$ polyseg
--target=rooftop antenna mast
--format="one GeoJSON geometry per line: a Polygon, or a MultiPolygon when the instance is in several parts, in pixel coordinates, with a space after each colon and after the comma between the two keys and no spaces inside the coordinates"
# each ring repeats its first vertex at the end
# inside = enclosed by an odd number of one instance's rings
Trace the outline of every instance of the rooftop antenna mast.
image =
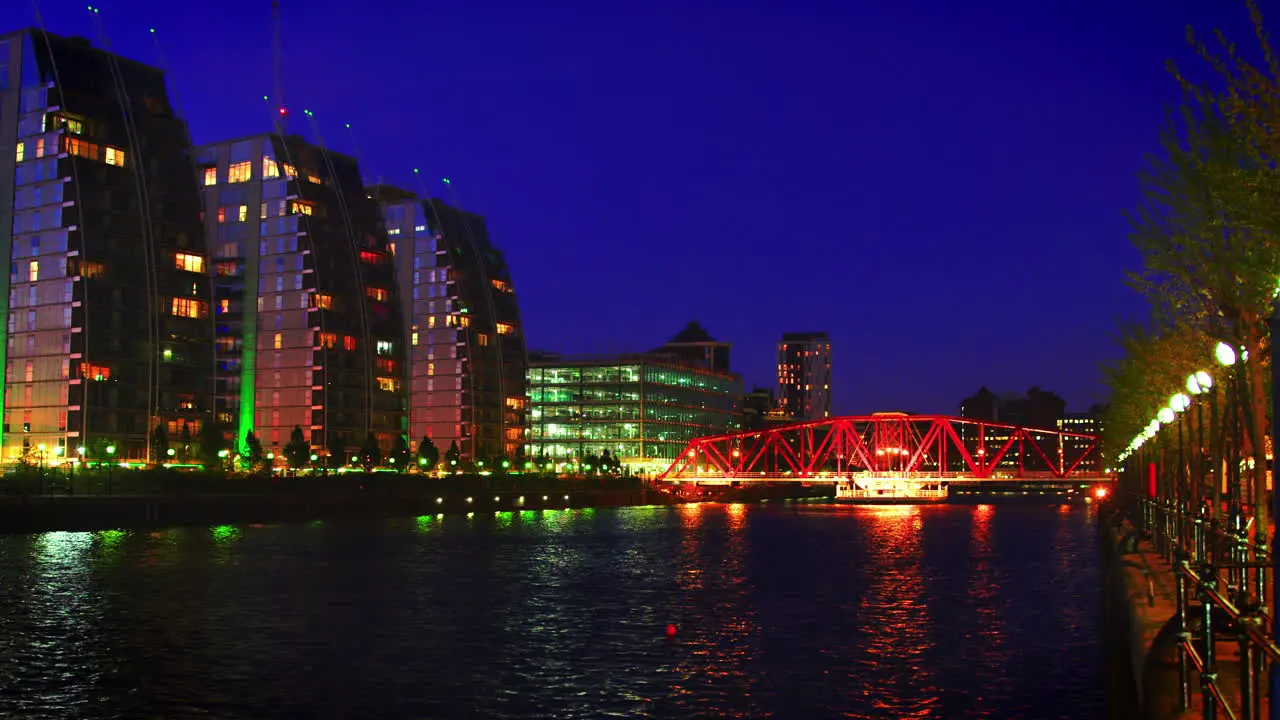
{"type": "Polygon", "coordinates": [[[275,128],[278,135],[283,136],[285,132],[287,121],[287,110],[283,100],[282,61],[282,38],[280,9],[278,0],[272,0],[273,43],[272,48],[273,58],[273,78],[274,86],[273,90],[278,107],[275,119],[275,128]]]}

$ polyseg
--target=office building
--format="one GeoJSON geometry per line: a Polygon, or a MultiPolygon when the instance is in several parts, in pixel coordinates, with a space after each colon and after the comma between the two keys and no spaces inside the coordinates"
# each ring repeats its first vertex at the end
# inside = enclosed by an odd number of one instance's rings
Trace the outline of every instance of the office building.
{"type": "Polygon", "coordinates": [[[661,354],[641,354],[604,358],[570,358],[536,353],[530,355],[529,384],[531,407],[529,454],[533,460],[562,462],[600,456],[605,451],[637,471],[654,472],[666,469],[693,438],[736,430],[742,387],[737,375],[710,369],[696,363],[684,364],[661,354]]]}
{"type": "Polygon", "coordinates": [[[93,47],[89,41],[26,30],[0,37],[0,149],[0,225],[11,230],[0,237],[4,267],[0,277],[6,337],[0,348],[6,377],[3,389],[3,460],[9,464],[38,450],[41,463],[56,464],[83,448],[85,459],[105,459],[111,446],[115,460],[149,460],[155,427],[196,432],[209,415],[213,355],[210,341],[206,250],[187,127],[173,110],[161,71],[93,47]]]}
{"type": "Polygon", "coordinates": [[[402,315],[390,248],[378,205],[366,195],[357,161],[294,136],[272,133],[211,144],[197,150],[197,173],[203,190],[205,230],[212,250],[213,306],[217,360],[214,376],[218,420],[242,447],[250,429],[278,461],[294,427],[302,428],[314,452],[333,466],[346,465],[372,432],[385,455],[405,432],[405,355],[402,315]]]}
{"type": "Polygon", "coordinates": [[[798,421],[819,419],[831,416],[831,347],[827,332],[804,332],[800,333],[785,333],[778,347],[778,410],[784,415],[798,421]]]}
{"type": "MultiPolygon", "coordinates": [[[[996,394],[984,386],[960,403],[960,417],[967,419],[1034,430],[1057,430],[1065,412],[1065,401],[1054,393],[1033,387],[1024,394],[1009,392],[996,394]]],[[[994,454],[1000,450],[1009,439],[1011,431],[1000,427],[986,427],[980,435],[976,426],[966,424],[960,426],[960,434],[966,445],[981,452],[994,454]]],[[[1012,472],[1020,468],[1029,471],[1045,471],[1050,469],[1035,450],[1015,442],[1005,453],[998,464],[999,470],[1012,472]]],[[[1058,451],[1056,436],[1047,436],[1040,444],[1040,451],[1050,458],[1056,458],[1058,451]]],[[[953,459],[953,464],[960,461],[953,459]]]]}
{"type": "Polygon", "coordinates": [[[502,253],[492,243],[483,217],[387,184],[370,187],[370,195],[381,204],[394,251],[402,314],[407,319],[406,328],[409,432],[415,443],[429,436],[442,457],[455,442],[463,460],[492,461],[517,458],[523,453],[528,413],[525,341],[512,276],[502,253]]]}

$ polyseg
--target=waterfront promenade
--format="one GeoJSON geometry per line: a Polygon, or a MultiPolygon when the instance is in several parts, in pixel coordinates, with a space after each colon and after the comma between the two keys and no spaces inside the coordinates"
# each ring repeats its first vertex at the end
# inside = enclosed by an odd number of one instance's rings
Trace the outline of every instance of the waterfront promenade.
{"type": "MultiPolygon", "coordinates": [[[[1131,512],[1114,511],[1104,525],[1103,551],[1124,617],[1132,670],[1148,719],[1220,717],[1257,719],[1268,717],[1269,703],[1266,697],[1266,666],[1256,638],[1249,638],[1232,619],[1233,611],[1241,608],[1245,617],[1257,618],[1257,589],[1265,591],[1266,607],[1271,607],[1270,583],[1255,573],[1239,575],[1228,566],[1242,564],[1235,548],[1223,548],[1209,533],[1200,533],[1193,549],[1182,556],[1170,535],[1160,530],[1166,524],[1151,514],[1152,504],[1147,502],[1145,519],[1142,505],[1133,506],[1131,512]],[[1211,600],[1215,640],[1210,657],[1204,644],[1202,600],[1207,584],[1192,582],[1184,569],[1183,584],[1188,650],[1180,655],[1178,639],[1179,578],[1174,557],[1188,557],[1187,569],[1215,581],[1229,608],[1211,600]],[[1249,689],[1242,687],[1242,648],[1251,655],[1254,671],[1249,689]],[[1207,656],[1217,681],[1206,691],[1199,669],[1207,656]],[[1221,707],[1214,713],[1205,711],[1206,695],[1217,697],[1221,707]]],[[[1189,538],[1198,534],[1189,530],[1184,533],[1189,538]]]]}

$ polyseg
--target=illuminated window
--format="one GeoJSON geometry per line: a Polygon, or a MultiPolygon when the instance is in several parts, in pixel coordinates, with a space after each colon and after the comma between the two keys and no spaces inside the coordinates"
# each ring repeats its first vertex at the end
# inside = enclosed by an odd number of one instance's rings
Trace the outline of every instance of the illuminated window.
{"type": "Polygon", "coordinates": [[[389,373],[396,373],[395,362],[393,359],[380,357],[375,360],[377,360],[376,364],[379,371],[389,373]]]}
{"type": "Polygon", "coordinates": [[[16,145],[16,155],[15,162],[23,162],[25,158],[25,142],[18,142],[16,145]]]}
{"type": "Polygon", "coordinates": [[[297,176],[297,172],[295,168],[289,164],[281,163],[280,166],[284,173],[287,178],[291,179],[295,179],[297,176]]]}
{"type": "Polygon", "coordinates": [[[411,345],[418,346],[419,342],[419,332],[415,331],[411,333],[411,345]]]}
{"type": "Polygon", "coordinates": [[[373,264],[379,264],[383,261],[383,257],[378,253],[368,250],[361,250],[360,257],[362,262],[373,264]]]}
{"type": "Polygon", "coordinates": [[[479,346],[483,347],[488,346],[488,342],[489,338],[487,334],[483,333],[477,333],[477,341],[479,346]]]}
{"type": "Polygon", "coordinates": [[[434,362],[429,362],[427,366],[427,376],[434,376],[435,372],[435,366],[434,362]]]}
{"type": "Polygon", "coordinates": [[[469,327],[471,323],[471,318],[466,315],[458,315],[457,318],[457,325],[462,328],[469,327]]]}
{"type": "Polygon", "coordinates": [[[505,402],[507,408],[516,410],[523,409],[526,405],[525,399],[520,397],[506,397],[505,402]]]}
{"type": "Polygon", "coordinates": [[[513,325],[506,323],[498,322],[496,325],[496,330],[499,335],[509,335],[514,333],[515,329],[513,325]]]}
{"type": "Polygon", "coordinates": [[[310,182],[316,184],[322,184],[322,180],[316,175],[308,174],[307,179],[310,182]]]}
{"type": "Polygon", "coordinates": [[[497,279],[493,279],[491,282],[492,286],[496,289],[507,292],[511,292],[511,286],[503,280],[497,279]]]}
{"type": "Polygon", "coordinates": [[[337,341],[337,336],[333,333],[319,333],[319,345],[324,348],[332,348],[336,347],[337,341]]]}
{"type": "Polygon", "coordinates": [[[269,156],[264,156],[262,163],[262,175],[264,179],[276,178],[280,176],[279,166],[273,158],[269,156]]]}
{"type": "Polygon", "coordinates": [[[246,182],[252,177],[252,164],[249,160],[231,164],[228,169],[228,183],[235,183],[246,182]]]}
{"type": "Polygon", "coordinates": [[[79,270],[81,276],[85,278],[93,278],[102,276],[105,271],[103,264],[98,262],[82,261],[79,270]]]}
{"type": "Polygon", "coordinates": [[[171,313],[173,316],[192,318],[201,318],[206,315],[204,303],[195,299],[176,297],[172,298],[171,313]]]}
{"type": "Polygon", "coordinates": [[[79,366],[80,376],[85,379],[101,382],[110,379],[111,373],[110,369],[105,366],[100,366],[89,363],[82,362],[79,366]]]}
{"type": "Polygon", "coordinates": [[[396,242],[388,242],[388,251],[391,256],[395,256],[396,252],[396,242]]]}
{"type": "Polygon", "coordinates": [[[382,377],[377,377],[377,382],[379,389],[384,391],[393,392],[399,389],[400,383],[398,379],[389,377],[382,377]]]}
{"type": "Polygon", "coordinates": [[[125,165],[125,155],[124,151],[107,145],[104,149],[104,162],[111,165],[122,167],[125,165]]]}
{"type": "Polygon", "coordinates": [[[282,348],[282,333],[275,333],[273,339],[273,349],[277,349],[277,350],[282,348]]]}
{"type": "Polygon", "coordinates": [[[333,299],[330,295],[318,293],[314,293],[312,296],[312,306],[320,309],[331,310],[333,307],[333,299]]]}
{"type": "Polygon", "coordinates": [[[245,222],[247,219],[248,205],[240,205],[238,208],[238,220],[241,222],[245,222]]]}
{"type": "Polygon", "coordinates": [[[292,214],[313,215],[314,211],[314,206],[309,202],[295,200],[291,204],[292,214]]]}
{"type": "Polygon", "coordinates": [[[393,350],[393,345],[391,341],[381,340],[376,341],[376,354],[381,355],[391,355],[393,350]]]}
{"type": "Polygon", "coordinates": [[[28,280],[31,282],[36,282],[39,277],[39,262],[35,260],[29,261],[28,274],[28,280]]]}
{"type": "Polygon", "coordinates": [[[78,138],[68,136],[64,137],[65,149],[68,154],[95,160],[100,160],[100,149],[97,145],[78,138]]]}
{"type": "Polygon", "coordinates": [[[436,324],[436,316],[432,315],[427,317],[427,324],[428,328],[434,328],[436,324]]]}
{"type": "Polygon", "coordinates": [[[343,336],[343,346],[344,350],[350,351],[354,351],[356,348],[356,339],[351,336],[343,336]]]}
{"type": "Polygon", "coordinates": [[[217,179],[217,171],[216,167],[204,168],[204,186],[211,186],[216,185],[217,179]]]}
{"type": "Polygon", "coordinates": [[[220,314],[227,313],[230,311],[230,299],[223,299],[219,300],[217,312],[220,314]]]}
{"type": "Polygon", "coordinates": [[[368,287],[366,290],[368,297],[379,302],[385,302],[388,298],[389,294],[387,290],[375,287],[368,287]]]}
{"type": "Polygon", "coordinates": [[[226,220],[226,208],[220,207],[217,211],[217,223],[224,223],[226,220]]]}
{"type": "Polygon", "coordinates": [[[83,134],[84,130],[84,126],[82,121],[77,119],[66,117],[59,117],[58,120],[60,125],[66,128],[71,134],[83,134]]]}
{"type": "Polygon", "coordinates": [[[204,259],[202,256],[186,253],[176,253],[176,269],[192,272],[199,273],[204,273],[204,259]]]}
{"type": "Polygon", "coordinates": [[[37,158],[41,158],[44,156],[45,146],[45,138],[37,138],[36,143],[35,154],[37,158]]]}

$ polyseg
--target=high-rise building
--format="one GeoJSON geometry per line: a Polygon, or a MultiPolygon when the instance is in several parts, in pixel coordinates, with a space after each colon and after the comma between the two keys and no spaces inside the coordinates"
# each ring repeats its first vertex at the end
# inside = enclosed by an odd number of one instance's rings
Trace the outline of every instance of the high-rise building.
{"type": "MultiPolygon", "coordinates": [[[[1088,432],[1060,426],[1065,413],[1065,401],[1054,393],[1033,387],[1024,394],[1013,392],[997,394],[984,387],[960,402],[960,416],[965,419],[1037,430],[1063,429],[1073,432],[1088,432]]],[[[982,452],[995,452],[1004,446],[1012,434],[1009,429],[1001,427],[986,427],[980,430],[976,426],[965,424],[960,427],[960,438],[972,448],[980,443],[982,452]]],[[[1047,470],[1039,453],[1017,442],[1006,450],[997,466],[1000,470],[1011,471],[1018,469],[1038,471],[1047,470]]],[[[1053,456],[1057,453],[1056,437],[1048,439],[1041,451],[1053,456]]],[[[954,457],[951,462],[958,468],[961,461],[954,457]]]]}
{"type": "Polygon", "coordinates": [[[6,374],[3,389],[3,460],[9,462],[38,449],[44,463],[60,463],[71,454],[103,459],[112,445],[115,460],[147,460],[156,426],[196,432],[208,415],[213,354],[210,345],[207,262],[187,127],[174,113],[161,71],[93,47],[86,39],[60,37],[34,29],[0,36],[0,184],[0,258],[0,307],[6,323],[0,356],[6,374]]]}
{"type": "Polygon", "coordinates": [[[233,432],[241,447],[250,429],[278,459],[295,426],[301,429],[315,452],[334,466],[345,465],[372,433],[384,453],[404,435],[405,362],[403,325],[391,251],[377,204],[367,196],[356,160],[308,142],[297,136],[270,133],[203,146],[197,152],[197,173],[203,190],[205,228],[212,250],[213,302],[217,359],[214,377],[218,421],[233,432]]]}
{"type": "Polygon", "coordinates": [[[525,340],[511,273],[502,252],[491,243],[484,217],[399,188],[376,184],[369,192],[382,206],[393,247],[403,313],[407,319],[404,342],[408,348],[409,432],[415,443],[429,436],[443,456],[455,442],[463,459],[485,461],[519,458],[525,444],[528,408],[525,340]]]}
{"type": "Polygon", "coordinates": [[[778,347],[778,410],[797,421],[818,419],[831,416],[831,344],[826,332],[804,332],[800,333],[785,333],[778,347]]]}

